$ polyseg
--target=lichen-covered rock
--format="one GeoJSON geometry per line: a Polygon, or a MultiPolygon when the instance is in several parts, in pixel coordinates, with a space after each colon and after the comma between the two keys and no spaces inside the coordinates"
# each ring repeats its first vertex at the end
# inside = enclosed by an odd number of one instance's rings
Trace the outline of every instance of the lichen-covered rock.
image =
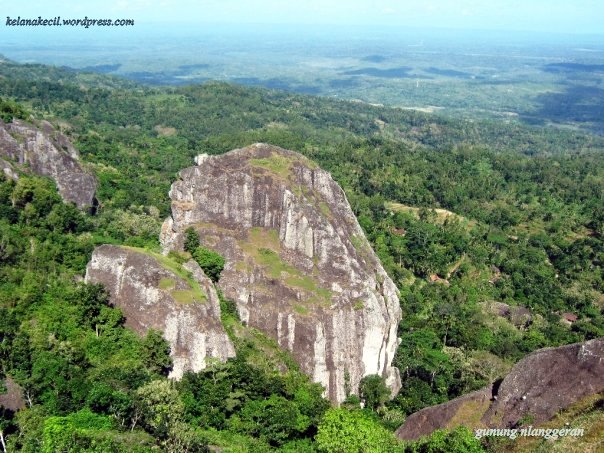
{"type": "Polygon", "coordinates": [[[140,334],[145,334],[150,328],[161,331],[170,345],[174,365],[169,377],[180,378],[187,369],[196,372],[206,367],[208,357],[224,360],[235,355],[235,350],[221,323],[219,301],[214,286],[195,262],[191,260],[182,266],[168,258],[138,249],[108,245],[103,245],[96,248],[87,267],[86,283],[102,283],[110,293],[112,303],[121,308],[126,318],[126,325],[140,334]]]}
{"type": "MultiPolygon", "coordinates": [[[[78,152],[64,135],[57,131],[47,121],[41,121],[37,127],[20,120],[15,119],[10,123],[5,123],[0,120],[0,157],[4,157],[19,165],[28,165],[22,169],[27,170],[41,176],[48,176],[56,182],[59,193],[66,202],[73,202],[80,208],[95,206],[95,195],[97,184],[96,178],[81,166],[78,152]]],[[[3,170],[6,174],[8,166],[2,165],[3,170]]]]}
{"type": "Polygon", "coordinates": [[[276,339],[280,346],[292,352],[304,372],[326,387],[329,399],[340,402],[345,399],[347,390],[356,393],[362,376],[377,374],[384,377],[394,393],[401,387],[398,372],[391,364],[397,345],[397,328],[401,313],[396,288],[368,243],[341,189],[327,173],[298,153],[263,144],[258,144],[217,156],[198,155],[195,166],[183,170],[171,189],[172,215],[163,225],[160,238],[165,250],[182,250],[185,229],[192,227],[198,232],[203,245],[225,256],[226,264],[219,283],[225,295],[236,302],[241,319],[276,339]]]}
{"type": "Polygon", "coordinates": [[[533,352],[516,364],[500,383],[458,398],[443,404],[423,409],[409,416],[397,432],[397,436],[404,440],[413,440],[442,428],[453,428],[462,424],[470,429],[485,428],[508,428],[516,426],[522,419],[530,419],[533,426],[539,425],[555,416],[558,412],[587,397],[604,391],[604,337],[580,343],[554,348],[546,348],[533,352]]]}

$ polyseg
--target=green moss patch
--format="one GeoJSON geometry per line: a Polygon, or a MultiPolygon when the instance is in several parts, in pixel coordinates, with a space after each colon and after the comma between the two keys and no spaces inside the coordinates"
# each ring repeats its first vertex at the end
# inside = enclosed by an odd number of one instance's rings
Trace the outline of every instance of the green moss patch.
{"type": "Polygon", "coordinates": [[[268,171],[284,180],[291,180],[293,166],[296,162],[311,169],[317,169],[318,165],[314,162],[303,156],[289,156],[274,152],[273,151],[269,157],[263,158],[250,159],[247,163],[254,168],[260,168],[268,171]]]}
{"type": "Polygon", "coordinates": [[[371,251],[369,246],[367,242],[363,238],[356,235],[351,235],[350,240],[355,250],[360,256],[366,260],[370,260],[369,259],[371,255],[371,251]]]}
{"type": "Polygon", "coordinates": [[[447,428],[452,429],[461,425],[466,426],[472,429],[479,428],[483,426],[481,419],[490,406],[490,402],[488,398],[484,398],[483,400],[471,400],[463,402],[459,407],[454,415],[447,424],[447,428]]]}
{"type": "Polygon", "coordinates": [[[323,201],[320,201],[318,205],[321,212],[325,217],[329,219],[333,219],[333,214],[328,204],[323,201]]]}
{"type": "Polygon", "coordinates": [[[296,303],[293,307],[294,311],[298,313],[298,314],[305,315],[309,314],[309,310],[305,307],[301,305],[297,304],[296,303]]]}
{"type": "MultiPolygon", "coordinates": [[[[191,289],[189,290],[177,290],[171,291],[171,294],[177,291],[188,291],[192,293],[192,301],[203,302],[207,301],[207,296],[197,281],[189,271],[182,267],[182,265],[171,257],[162,255],[159,253],[146,249],[128,246],[121,246],[126,249],[127,249],[150,256],[156,260],[163,268],[171,272],[184,280],[188,284],[191,289]]],[[[160,280],[159,285],[160,289],[171,289],[168,287],[162,287],[162,281],[164,280],[163,285],[167,285],[169,284],[168,280],[174,280],[167,278],[160,280]]],[[[189,300],[189,296],[177,296],[182,300],[189,300]]],[[[175,300],[180,301],[175,297],[173,296],[175,300]]],[[[174,286],[177,284],[174,281],[174,286]]]]}
{"type": "Polygon", "coordinates": [[[179,303],[186,304],[192,303],[196,301],[195,293],[191,290],[173,290],[169,293],[175,301],[179,303]]]}
{"type": "Polygon", "coordinates": [[[175,282],[173,279],[167,278],[161,278],[159,284],[159,288],[164,290],[173,289],[175,286],[175,282]]]}
{"type": "MultiPolygon", "coordinates": [[[[281,247],[277,231],[273,229],[253,228],[249,231],[247,240],[240,241],[239,245],[246,255],[252,259],[256,264],[263,268],[266,276],[276,279],[278,279],[291,288],[301,290],[308,294],[307,302],[330,305],[333,292],[319,286],[316,279],[310,276],[304,274],[299,270],[282,260],[280,255],[281,247]]],[[[238,263],[238,267],[242,268],[246,265],[238,263]]]]}
{"type": "Polygon", "coordinates": [[[285,156],[277,155],[273,155],[269,158],[251,159],[249,160],[249,164],[253,167],[260,168],[264,169],[281,177],[281,178],[288,179],[291,174],[291,172],[293,161],[285,156]]]}

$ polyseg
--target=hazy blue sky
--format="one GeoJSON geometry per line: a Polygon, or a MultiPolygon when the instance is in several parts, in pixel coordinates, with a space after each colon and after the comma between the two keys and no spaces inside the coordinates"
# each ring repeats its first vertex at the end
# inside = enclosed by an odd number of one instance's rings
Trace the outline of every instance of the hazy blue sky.
{"type": "Polygon", "coordinates": [[[133,18],[141,23],[153,21],[194,21],[201,24],[209,22],[250,23],[355,24],[402,26],[513,30],[545,31],[571,33],[593,33],[604,34],[604,0],[598,0],[364,0],[176,0],[69,0],[54,2],[35,0],[18,1],[10,0],[0,0],[0,9],[4,16],[21,17],[53,16],[60,15],[64,18],[75,18],[86,15],[91,18],[133,18]]]}

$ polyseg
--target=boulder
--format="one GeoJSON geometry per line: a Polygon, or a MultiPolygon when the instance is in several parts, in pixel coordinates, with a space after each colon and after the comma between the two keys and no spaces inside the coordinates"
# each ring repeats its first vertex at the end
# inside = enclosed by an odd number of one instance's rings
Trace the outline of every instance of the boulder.
{"type": "Polygon", "coordinates": [[[140,249],[108,245],[103,245],[96,248],[87,267],[86,282],[103,284],[110,294],[111,302],[122,310],[126,319],[126,326],[143,335],[150,329],[160,330],[172,349],[173,369],[169,376],[178,379],[188,370],[196,372],[206,368],[209,357],[223,361],[235,355],[235,350],[221,323],[219,299],[212,283],[205,275],[197,263],[191,260],[181,266],[169,258],[140,249]]]}
{"type": "Polygon", "coordinates": [[[0,393],[0,407],[11,411],[16,412],[21,409],[25,408],[25,401],[23,395],[23,391],[21,387],[10,377],[6,377],[4,381],[0,381],[0,387],[4,386],[6,390],[4,393],[0,393]]]}
{"type": "Polygon", "coordinates": [[[538,424],[550,419],[559,411],[586,397],[604,391],[604,337],[580,343],[553,348],[545,348],[531,353],[515,365],[502,381],[497,393],[497,398],[483,417],[485,424],[490,427],[502,426],[509,427],[516,425],[522,417],[530,417],[533,424],[538,424]]]}
{"type": "Polygon", "coordinates": [[[509,428],[516,427],[530,419],[530,425],[538,425],[549,420],[559,412],[587,397],[604,391],[604,337],[585,342],[553,348],[546,348],[533,352],[516,364],[503,380],[481,390],[460,397],[445,403],[423,409],[409,416],[405,422],[397,431],[397,436],[404,440],[414,440],[435,430],[446,428],[451,429],[461,425],[473,430],[480,428],[509,428]]]}
{"type": "Polygon", "coordinates": [[[480,419],[489,407],[493,397],[492,392],[494,387],[490,384],[489,386],[454,399],[445,403],[423,409],[409,416],[401,427],[397,430],[396,434],[400,439],[407,440],[415,440],[436,430],[446,428],[451,429],[461,425],[467,426],[470,425],[474,428],[483,427],[480,419]]]}

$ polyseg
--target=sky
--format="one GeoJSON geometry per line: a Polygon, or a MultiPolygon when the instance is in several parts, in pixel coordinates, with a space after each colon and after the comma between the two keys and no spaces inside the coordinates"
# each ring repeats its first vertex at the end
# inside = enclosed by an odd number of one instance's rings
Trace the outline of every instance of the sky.
{"type": "Polygon", "coordinates": [[[604,0],[375,0],[165,0],[75,0],[53,1],[31,0],[16,2],[12,0],[0,0],[0,9],[4,16],[42,17],[83,18],[133,18],[137,24],[153,22],[178,22],[242,24],[253,23],[280,24],[319,24],[381,26],[390,27],[428,27],[491,30],[515,30],[586,34],[604,34],[604,0]]]}

